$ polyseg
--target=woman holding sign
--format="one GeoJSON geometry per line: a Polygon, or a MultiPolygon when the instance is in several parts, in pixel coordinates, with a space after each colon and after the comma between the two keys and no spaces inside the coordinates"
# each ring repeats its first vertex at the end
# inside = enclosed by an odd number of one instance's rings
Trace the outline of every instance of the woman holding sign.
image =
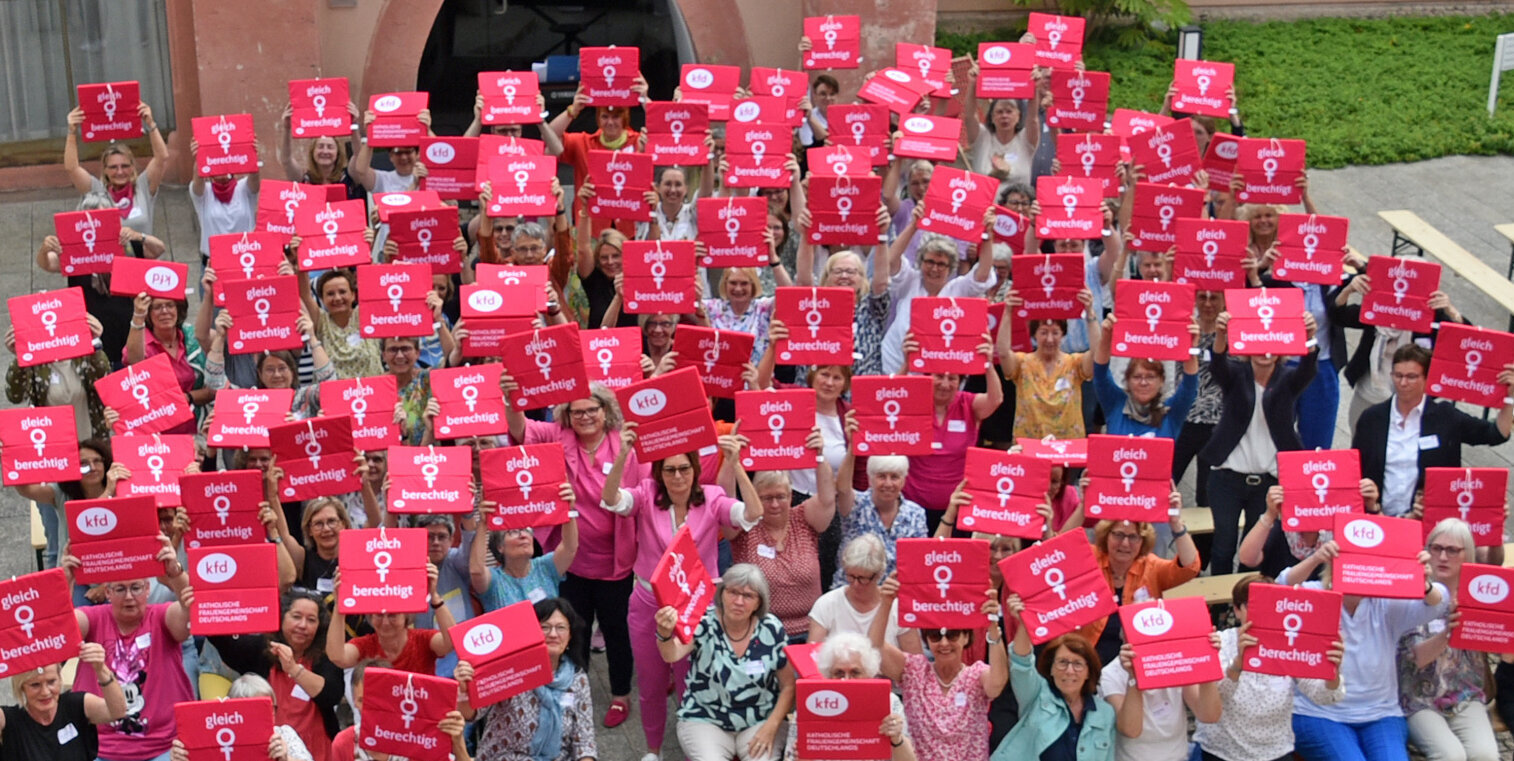
{"type": "MultiPolygon", "coordinates": [[[[415,629],[413,613],[375,613],[368,617],[375,632],[347,641],[345,614],[339,614],[327,628],[326,657],[341,669],[351,668],[364,659],[382,658],[392,663],[394,669],[428,675],[435,674],[437,659],[452,652],[453,646],[448,632],[455,622],[445,600],[435,591],[439,573],[436,566],[428,562],[427,569],[429,592],[428,598],[438,629],[415,629]]],[[[333,579],[334,588],[340,588],[340,568],[333,579]]]]}
{"type": "MultiPolygon", "coordinates": [[[[506,413],[511,443],[530,444],[556,443],[562,446],[568,479],[582,508],[576,522],[579,533],[578,550],[560,586],[561,595],[593,626],[596,618],[604,638],[612,699],[605,718],[606,727],[617,727],[629,717],[633,669],[633,657],[628,626],[628,602],[632,593],[637,534],[632,520],[599,507],[608,474],[622,455],[620,428],[623,417],[613,392],[598,383],[590,385],[590,396],[553,408],[553,422],[529,421],[518,407],[507,404],[506,413]]],[[[650,472],[637,461],[634,451],[624,455],[625,472],[632,483],[640,483],[650,472]]],[[[501,373],[500,385],[507,397],[519,388],[507,371],[501,373]]]]}
{"type": "MultiPolygon", "coordinates": [[[[870,643],[864,634],[847,632],[838,634],[825,642],[815,653],[815,661],[822,678],[836,680],[878,678],[881,665],[881,655],[870,643]]],[[[878,728],[892,746],[890,761],[912,761],[917,758],[909,734],[902,701],[898,695],[889,692],[890,712],[878,728]]],[[[784,753],[784,761],[799,761],[797,749],[798,728],[791,725],[784,753]]]]}
{"type": "MultiPolygon", "coordinates": [[[[1161,397],[1166,377],[1165,364],[1156,360],[1133,358],[1127,363],[1124,375],[1124,389],[1116,383],[1110,370],[1111,344],[1116,318],[1112,315],[1105,319],[1099,339],[1094,348],[1094,388],[1107,421],[1107,433],[1113,435],[1154,436],[1173,439],[1177,437],[1197,396],[1198,386],[1199,356],[1191,352],[1182,365],[1183,374],[1173,395],[1164,401],[1161,397]]],[[[1189,324],[1188,330],[1193,346],[1197,348],[1200,338],[1199,324],[1195,321],[1189,324]]]]}
{"type": "MultiPolygon", "coordinates": [[[[302,312],[295,323],[309,350],[314,369],[312,382],[302,386],[299,381],[299,365],[297,353],[285,350],[259,352],[255,357],[256,389],[291,389],[295,392],[290,411],[297,420],[319,415],[319,383],[337,378],[335,366],[329,358],[322,342],[314,335],[312,323],[308,315],[302,312]]],[[[225,348],[227,336],[232,326],[232,318],[229,311],[223,309],[216,317],[216,328],[213,332],[205,368],[206,387],[216,390],[231,387],[228,383],[225,348]]]]}
{"type": "MultiPolygon", "coordinates": [[[[290,125],[293,114],[293,107],[287,104],[281,116],[280,129],[281,148],[279,153],[289,181],[315,185],[338,184],[345,186],[347,200],[367,199],[367,190],[353,175],[357,167],[369,167],[372,150],[354,124],[354,138],[357,142],[357,148],[349,169],[348,151],[350,146],[343,145],[333,136],[319,136],[310,141],[305,151],[306,156],[303,167],[298,163],[292,144],[292,132],[290,125]]],[[[350,100],[346,105],[347,113],[355,124],[358,120],[358,109],[350,100]]]]}
{"type": "MultiPolygon", "coordinates": [[[[1016,409],[1013,435],[1018,438],[1038,438],[1079,439],[1085,436],[1082,395],[1083,383],[1095,377],[1094,352],[1066,353],[1061,350],[1068,331],[1067,320],[1029,320],[1028,328],[1036,348],[1028,354],[1012,350],[1012,326],[1014,311],[1024,302],[1012,287],[1006,294],[1006,306],[996,339],[1001,371],[1005,380],[1015,385],[1016,409]]],[[[1092,346],[1100,345],[1100,321],[1092,292],[1085,288],[1078,293],[1079,302],[1084,305],[1087,330],[1092,346]]]]}
{"type": "MultiPolygon", "coordinates": [[[[1346,686],[1346,696],[1332,705],[1320,705],[1301,692],[1294,695],[1292,720],[1297,752],[1305,758],[1352,761],[1407,761],[1408,730],[1401,703],[1396,661],[1398,640],[1448,613],[1449,591],[1434,579],[1430,554],[1421,550],[1417,559],[1425,568],[1424,598],[1392,599],[1343,594],[1340,629],[1345,653],[1340,674],[1346,686]]],[[[1334,540],[1321,543],[1309,558],[1281,573],[1276,583],[1290,585],[1306,578],[1321,566],[1321,582],[1303,582],[1300,586],[1314,589],[1327,588],[1332,575],[1328,564],[1340,555],[1340,548],[1334,540]]]]}
{"type": "MultiPolygon", "coordinates": [[[[1028,751],[1044,761],[1111,761],[1114,757],[1115,733],[1115,711],[1096,696],[1101,670],[1101,660],[1088,642],[1076,634],[1063,635],[1050,641],[1034,659],[1028,624],[1017,621],[1010,661],[1010,684],[1021,711],[1021,719],[997,747],[993,756],[994,761],[1010,761],[1023,758],[1028,751]]],[[[1019,596],[1011,593],[1005,600],[1010,613],[1018,619],[1024,616],[1024,606],[1019,596]]]]}
{"type": "MultiPolygon", "coordinates": [[[[1000,627],[991,624],[985,637],[989,660],[966,664],[964,655],[974,635],[966,630],[929,629],[921,631],[932,658],[902,651],[885,641],[888,618],[900,590],[900,580],[893,574],[882,584],[880,614],[873,621],[869,634],[872,644],[883,654],[881,674],[902,685],[906,715],[917,751],[922,758],[962,761],[988,761],[990,724],[986,719],[991,702],[998,697],[1010,680],[1010,669],[1002,635],[993,637],[1000,627]]],[[[987,589],[981,612],[996,623],[1000,608],[994,590],[987,589]]]]}
{"type": "Polygon", "coordinates": [[[326,658],[323,648],[330,617],[323,604],[323,595],[308,590],[292,589],[282,594],[280,631],[266,635],[221,636],[208,638],[226,665],[237,672],[265,677],[275,696],[275,724],[290,726],[296,731],[315,759],[330,758],[331,743],[339,728],[336,709],[344,697],[343,671],[326,658]]]}
{"type": "Polygon", "coordinates": [[[568,602],[560,598],[551,597],[536,602],[533,607],[540,622],[553,677],[548,684],[515,695],[502,702],[475,710],[466,701],[468,684],[474,677],[473,666],[465,660],[459,661],[454,676],[459,685],[459,708],[465,719],[480,722],[477,758],[490,761],[580,761],[598,758],[591,690],[587,669],[588,660],[587,627],[568,602]]]}
{"type": "MultiPolygon", "coordinates": [[[[640,667],[636,671],[643,728],[650,754],[660,753],[666,721],[667,697],[670,680],[682,691],[689,664],[665,662],[658,656],[659,606],[650,584],[659,561],[681,527],[687,525],[707,571],[718,569],[718,542],[722,535],[730,538],[753,529],[763,516],[763,503],[745,470],[738,466],[740,449],[748,444],[745,437],[735,433],[721,436],[719,442],[728,479],[733,476],[743,500],[732,499],[719,486],[701,485],[699,453],[673,455],[652,464],[651,475],[628,489],[621,488],[626,462],[637,442],[637,423],[626,421],[621,430],[622,448],[606,479],[600,507],[613,513],[633,518],[637,539],[635,570],[636,582],[628,607],[632,650],[640,667]]],[[[784,490],[785,505],[790,495],[784,490]]]]}
{"type": "MultiPolygon", "coordinates": [[[[821,593],[819,551],[820,536],[828,528],[835,513],[835,481],[829,465],[822,458],[817,465],[819,493],[791,507],[793,494],[788,471],[762,471],[752,480],[762,511],[761,520],[749,531],[731,539],[731,551],[734,562],[756,565],[768,577],[773,596],[773,612],[780,618],[791,641],[804,642],[810,630],[809,612],[821,593]]],[[[817,425],[806,441],[807,448],[819,454],[825,445],[817,425]]]]}
{"type": "Polygon", "coordinates": [[[81,194],[92,193],[108,194],[121,212],[123,225],[145,235],[152,235],[154,200],[167,169],[168,149],[154,119],[151,107],[145,103],[139,103],[137,109],[144,131],[149,137],[153,155],[142,173],[137,172],[133,150],[126,144],[113,142],[101,153],[101,173],[99,177],[92,176],[80,165],[78,144],[80,127],[86,119],[83,108],[75,108],[67,115],[68,131],[64,148],[63,166],[76,190],[81,194]]]}
{"type": "Polygon", "coordinates": [[[49,759],[53,761],[94,761],[98,751],[97,725],[118,721],[127,714],[127,701],[119,681],[114,678],[105,664],[106,654],[101,644],[91,642],[80,645],[79,666],[92,668],[104,696],[78,691],[63,692],[61,681],[61,665],[52,665],[11,677],[12,691],[18,705],[4,707],[0,717],[0,759],[49,759]]]}
{"type": "MultiPolygon", "coordinates": [[[[324,273],[317,279],[314,291],[320,298],[322,308],[318,308],[305,272],[296,273],[298,288],[304,312],[312,322],[313,331],[307,334],[314,338],[317,345],[325,346],[340,378],[368,377],[380,375],[382,371],[380,342],[362,338],[360,331],[360,321],[358,312],[356,274],[344,269],[333,269],[324,273]]],[[[291,246],[297,246],[298,237],[291,241],[291,246]]]]}
{"type": "Polygon", "coordinates": [[[713,605],[700,622],[689,644],[673,637],[679,614],[672,606],[663,607],[656,612],[656,635],[661,658],[665,663],[689,662],[689,683],[678,710],[677,732],[680,744],[691,761],[773,761],[779,752],[775,745],[776,734],[794,704],[795,676],[784,650],[786,640],[780,620],[769,612],[769,586],[760,568],[740,563],[727,570],[716,589],[713,605]]]}
{"type": "MultiPolygon", "coordinates": [[[[825,259],[820,276],[820,287],[850,287],[857,293],[853,327],[854,339],[855,375],[885,375],[881,349],[892,300],[889,290],[889,268],[885,267],[881,248],[874,246],[873,251],[874,268],[870,280],[863,255],[852,251],[834,251],[825,259]]],[[[809,241],[809,227],[811,220],[807,209],[802,209],[797,220],[799,229],[796,268],[797,286],[815,286],[814,247],[809,241]]],[[[881,236],[888,227],[887,212],[880,209],[878,224],[881,236]]]]}
{"type": "MultiPolygon", "coordinates": [[[[1430,759],[1464,758],[1468,761],[1492,761],[1499,758],[1499,749],[1488,715],[1487,654],[1448,646],[1461,614],[1454,611],[1445,618],[1433,620],[1401,639],[1398,646],[1399,697],[1408,721],[1409,738],[1430,759]]],[[[1469,524],[1454,517],[1441,520],[1426,538],[1432,576],[1449,590],[1460,589],[1463,562],[1476,560],[1476,545],[1469,524]]],[[[1493,547],[1488,562],[1497,566],[1502,564],[1502,545],[1493,547]]]]}
{"type": "MultiPolygon", "coordinates": [[[[184,330],[188,307],[187,302],[153,297],[144,291],[135,297],[133,315],[122,359],[124,364],[131,365],[160,354],[166,354],[170,358],[175,378],[191,407],[210,404],[215,392],[206,386],[204,373],[205,357],[192,329],[184,330]]],[[[195,434],[196,421],[189,420],[163,432],[171,434],[195,434]]],[[[107,418],[115,415],[113,411],[107,410],[107,418]]]]}

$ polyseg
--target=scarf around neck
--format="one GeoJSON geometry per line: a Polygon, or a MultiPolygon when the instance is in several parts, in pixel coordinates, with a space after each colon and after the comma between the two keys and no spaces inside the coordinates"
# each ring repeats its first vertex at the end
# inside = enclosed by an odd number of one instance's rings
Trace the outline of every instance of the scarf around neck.
{"type": "Polygon", "coordinates": [[[552,761],[562,754],[564,715],[563,696],[570,693],[577,670],[565,656],[561,661],[552,682],[532,690],[538,704],[538,719],[536,728],[531,739],[530,754],[534,761],[552,761]]]}

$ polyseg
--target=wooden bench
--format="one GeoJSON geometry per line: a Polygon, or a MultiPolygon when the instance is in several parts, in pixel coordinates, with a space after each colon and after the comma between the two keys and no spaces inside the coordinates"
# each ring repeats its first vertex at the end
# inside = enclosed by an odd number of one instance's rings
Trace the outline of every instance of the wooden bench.
{"type": "Polygon", "coordinates": [[[1184,507],[1180,511],[1185,526],[1191,534],[1198,535],[1212,534],[1214,530],[1213,517],[1210,508],[1198,507],[1184,507]]]}
{"type": "Polygon", "coordinates": [[[39,508],[35,502],[30,501],[30,526],[31,542],[35,557],[36,567],[38,571],[44,570],[44,555],[47,545],[46,535],[39,508]]]}
{"type": "Polygon", "coordinates": [[[1203,596],[1209,606],[1230,605],[1233,587],[1240,580],[1255,573],[1236,573],[1213,576],[1206,576],[1197,578],[1163,593],[1163,598],[1176,598],[1196,596],[1203,596]]]}
{"type": "Polygon", "coordinates": [[[1397,256],[1409,251],[1435,258],[1489,296],[1509,313],[1509,330],[1514,332],[1514,284],[1507,275],[1499,276],[1496,270],[1453,241],[1409,210],[1378,211],[1379,216],[1394,229],[1392,253],[1397,256]]]}

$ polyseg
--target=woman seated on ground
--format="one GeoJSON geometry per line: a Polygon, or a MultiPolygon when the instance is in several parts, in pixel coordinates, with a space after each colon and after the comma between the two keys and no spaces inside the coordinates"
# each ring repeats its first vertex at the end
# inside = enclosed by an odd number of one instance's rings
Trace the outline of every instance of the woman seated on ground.
{"type": "Polygon", "coordinates": [[[105,665],[106,649],[99,643],[85,643],[80,646],[79,665],[94,670],[102,695],[79,691],[63,691],[60,663],[15,675],[11,679],[12,693],[18,705],[0,708],[0,756],[8,761],[26,759],[49,759],[53,761],[95,761],[98,751],[97,725],[115,722],[127,714],[127,701],[120,684],[105,665]]]}
{"type": "MultiPolygon", "coordinates": [[[[828,639],[815,651],[815,659],[821,678],[837,680],[879,678],[881,655],[863,634],[845,632],[828,639]]],[[[879,731],[889,742],[892,748],[890,761],[913,761],[916,756],[909,734],[902,701],[897,694],[890,692],[890,713],[881,723],[879,731]]],[[[798,728],[790,727],[784,753],[784,761],[798,761],[797,746],[798,728]]]]}

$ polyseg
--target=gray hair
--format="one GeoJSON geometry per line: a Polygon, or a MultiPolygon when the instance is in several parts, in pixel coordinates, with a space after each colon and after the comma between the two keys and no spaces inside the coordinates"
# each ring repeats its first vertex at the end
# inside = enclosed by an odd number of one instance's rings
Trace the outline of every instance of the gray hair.
{"type": "Polygon", "coordinates": [[[887,557],[886,548],[882,540],[876,534],[866,533],[858,536],[844,546],[841,556],[841,565],[843,569],[857,569],[880,575],[887,569],[887,557]]]}
{"type": "Polygon", "coordinates": [[[786,489],[791,489],[791,481],[787,471],[777,470],[772,470],[768,471],[760,471],[752,478],[753,488],[760,489],[769,486],[781,485],[786,489]]]}
{"type": "MultiPolygon", "coordinates": [[[[616,397],[613,392],[601,383],[594,382],[589,385],[589,394],[588,398],[600,404],[604,410],[605,420],[605,427],[607,431],[618,429],[623,421],[616,397]]],[[[569,402],[556,404],[552,409],[553,417],[563,429],[570,427],[569,402]]]]}
{"type": "Polygon", "coordinates": [[[884,473],[896,474],[907,477],[909,469],[909,462],[908,457],[895,455],[875,456],[868,458],[867,473],[870,479],[884,473]]]}
{"type": "Polygon", "coordinates": [[[92,191],[84,195],[78,205],[77,210],[83,211],[111,209],[117,208],[115,204],[108,194],[101,192],[96,192],[92,191]]]}
{"type": "Polygon", "coordinates": [[[434,525],[441,525],[446,527],[451,532],[455,533],[456,527],[451,514],[422,514],[415,517],[412,523],[413,527],[422,529],[434,525]]]}
{"type": "Polygon", "coordinates": [[[946,254],[952,262],[956,261],[959,254],[956,241],[943,235],[929,233],[922,236],[922,240],[917,250],[915,259],[918,263],[924,254],[932,252],[946,254]]]}
{"type": "Polygon", "coordinates": [[[716,589],[714,603],[718,614],[724,617],[723,592],[728,588],[744,588],[755,592],[759,597],[759,604],[754,614],[753,620],[758,623],[765,618],[769,610],[770,596],[770,587],[765,575],[760,568],[755,565],[746,563],[739,563],[730,567],[723,575],[716,589]]]}
{"type": "Polygon", "coordinates": [[[1452,517],[1444,519],[1438,522],[1430,532],[1426,540],[1426,547],[1441,536],[1447,536],[1460,542],[1464,552],[1464,557],[1470,562],[1475,562],[1475,537],[1469,524],[1461,519],[1452,517]]]}
{"type": "Polygon", "coordinates": [[[531,239],[543,241],[545,243],[548,239],[546,231],[539,223],[532,221],[527,221],[517,225],[511,236],[511,246],[519,244],[522,239],[531,239]]]}
{"type": "Polygon", "coordinates": [[[269,682],[259,675],[245,674],[233,681],[228,690],[227,697],[231,699],[239,699],[263,697],[274,698],[274,691],[269,682]]]}
{"type": "Polygon", "coordinates": [[[909,164],[909,170],[905,177],[910,177],[917,173],[921,173],[928,177],[933,176],[935,166],[932,162],[924,159],[919,159],[909,164]]]}
{"type": "Polygon", "coordinates": [[[1007,244],[1001,243],[994,243],[991,248],[993,261],[996,264],[1009,264],[1012,256],[1012,250],[1007,244]]]}
{"type": "Polygon", "coordinates": [[[881,664],[881,655],[866,636],[853,632],[834,633],[824,641],[816,653],[817,666],[823,675],[831,670],[838,661],[856,660],[861,666],[868,678],[877,677],[881,664]]]}

